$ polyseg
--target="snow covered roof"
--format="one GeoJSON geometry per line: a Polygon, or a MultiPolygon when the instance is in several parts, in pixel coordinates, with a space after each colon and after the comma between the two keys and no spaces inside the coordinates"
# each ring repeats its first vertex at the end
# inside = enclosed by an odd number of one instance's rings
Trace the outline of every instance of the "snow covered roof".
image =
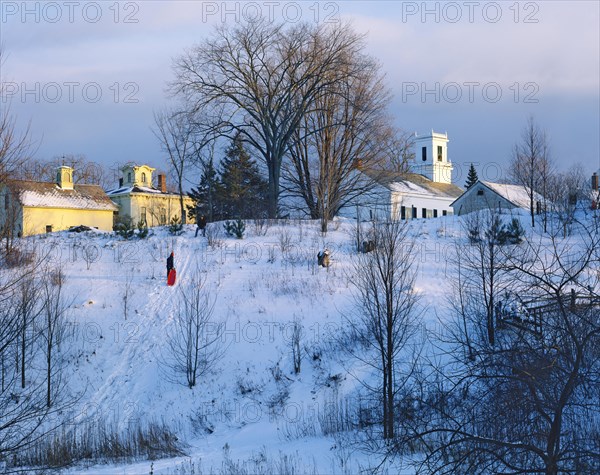
{"type": "MultiPolygon", "coordinates": [[[[527,188],[523,186],[497,183],[484,181],[480,182],[489,188],[518,207],[523,208],[530,208],[530,199],[527,188]]],[[[534,202],[543,200],[542,196],[535,192],[534,197],[534,202]]]]}
{"type": "Polygon", "coordinates": [[[121,187],[117,189],[108,191],[107,193],[109,196],[114,195],[126,194],[133,193],[143,193],[164,194],[160,190],[153,188],[149,187],[137,186],[133,186],[121,187]]]}
{"type": "Polygon", "coordinates": [[[102,188],[98,185],[81,185],[75,184],[73,189],[61,189],[57,184],[53,183],[19,180],[11,180],[8,185],[12,192],[17,196],[20,203],[25,207],[34,207],[57,208],[88,210],[106,210],[115,211],[119,208],[108,197],[102,188]]]}
{"type": "Polygon", "coordinates": [[[378,183],[393,192],[431,196],[442,198],[454,199],[462,195],[463,191],[460,187],[452,184],[441,183],[435,182],[422,175],[414,173],[405,173],[371,170],[363,171],[378,183]]]}

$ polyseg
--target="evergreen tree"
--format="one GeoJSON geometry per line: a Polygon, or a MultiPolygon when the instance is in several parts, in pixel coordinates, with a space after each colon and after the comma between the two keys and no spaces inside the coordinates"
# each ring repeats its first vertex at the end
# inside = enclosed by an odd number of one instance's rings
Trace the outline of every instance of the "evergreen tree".
{"type": "Polygon", "coordinates": [[[464,188],[468,189],[478,181],[478,178],[476,170],[473,164],[474,163],[471,163],[468,174],[466,183],[464,188]]]}
{"type": "Polygon", "coordinates": [[[198,208],[202,214],[204,214],[209,222],[221,220],[223,216],[220,196],[222,193],[220,181],[212,159],[205,164],[200,180],[200,182],[197,188],[192,188],[188,194],[192,199],[194,204],[193,207],[188,207],[188,216],[195,218],[198,208]]]}
{"type": "Polygon", "coordinates": [[[253,218],[263,217],[267,215],[267,203],[268,183],[262,178],[258,166],[246,150],[241,138],[238,134],[232,141],[221,164],[221,194],[223,209],[224,219],[253,218]]]}

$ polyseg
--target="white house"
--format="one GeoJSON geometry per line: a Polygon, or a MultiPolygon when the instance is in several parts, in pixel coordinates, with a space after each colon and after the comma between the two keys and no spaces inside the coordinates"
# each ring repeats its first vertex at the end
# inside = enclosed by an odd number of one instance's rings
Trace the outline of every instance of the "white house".
{"type": "MultiPolygon", "coordinates": [[[[454,209],[455,214],[462,215],[485,209],[495,209],[499,211],[505,210],[508,211],[517,208],[528,210],[530,209],[530,197],[527,188],[523,186],[497,183],[479,180],[453,202],[451,205],[454,209]]],[[[534,195],[534,204],[539,214],[543,201],[542,196],[536,193],[534,195]]]]}
{"type": "Polygon", "coordinates": [[[374,182],[373,189],[354,202],[351,208],[347,206],[343,215],[356,217],[357,212],[361,219],[385,218],[398,219],[420,219],[434,218],[453,214],[452,203],[463,193],[462,189],[452,183],[452,164],[448,157],[447,145],[449,141],[447,134],[432,133],[414,137],[414,158],[410,173],[406,173],[372,170],[361,170],[361,172],[374,182]]]}

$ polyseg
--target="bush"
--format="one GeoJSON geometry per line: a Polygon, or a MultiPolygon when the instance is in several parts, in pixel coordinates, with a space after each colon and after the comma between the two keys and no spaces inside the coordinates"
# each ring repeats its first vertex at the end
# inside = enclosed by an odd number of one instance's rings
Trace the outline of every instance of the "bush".
{"type": "Polygon", "coordinates": [[[137,225],[138,231],[138,235],[137,233],[138,238],[143,239],[147,238],[148,236],[149,231],[147,226],[145,222],[141,220],[140,220],[137,225]]]}
{"type": "Polygon", "coordinates": [[[175,235],[179,235],[183,233],[183,225],[179,217],[176,216],[172,218],[170,226],[169,225],[169,230],[170,234],[175,235]]]}
{"type": "Polygon", "coordinates": [[[226,232],[229,236],[234,236],[238,239],[242,239],[244,235],[245,229],[245,224],[240,218],[235,221],[226,221],[224,224],[224,228],[226,232]]]}
{"type": "Polygon", "coordinates": [[[503,226],[502,233],[505,242],[512,244],[520,244],[523,240],[525,232],[518,218],[514,217],[508,225],[503,226]]]}
{"type": "Polygon", "coordinates": [[[127,240],[133,237],[135,230],[134,230],[131,217],[127,216],[118,216],[115,221],[113,228],[115,234],[127,240]]]}

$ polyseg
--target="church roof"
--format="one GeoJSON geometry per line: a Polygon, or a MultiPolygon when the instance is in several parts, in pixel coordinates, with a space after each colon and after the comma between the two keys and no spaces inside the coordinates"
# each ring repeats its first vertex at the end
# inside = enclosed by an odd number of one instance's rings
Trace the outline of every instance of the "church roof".
{"type": "Polygon", "coordinates": [[[373,170],[363,170],[363,172],[376,182],[393,192],[429,196],[433,196],[441,198],[454,199],[463,194],[463,190],[458,186],[451,184],[435,182],[420,174],[373,170]]]}
{"type": "Polygon", "coordinates": [[[22,180],[12,180],[8,182],[8,186],[13,194],[17,196],[18,201],[25,207],[56,208],[87,210],[106,210],[115,211],[119,208],[108,197],[102,188],[98,185],[91,185],[75,184],[72,189],[62,189],[57,184],[53,183],[22,180]]]}

